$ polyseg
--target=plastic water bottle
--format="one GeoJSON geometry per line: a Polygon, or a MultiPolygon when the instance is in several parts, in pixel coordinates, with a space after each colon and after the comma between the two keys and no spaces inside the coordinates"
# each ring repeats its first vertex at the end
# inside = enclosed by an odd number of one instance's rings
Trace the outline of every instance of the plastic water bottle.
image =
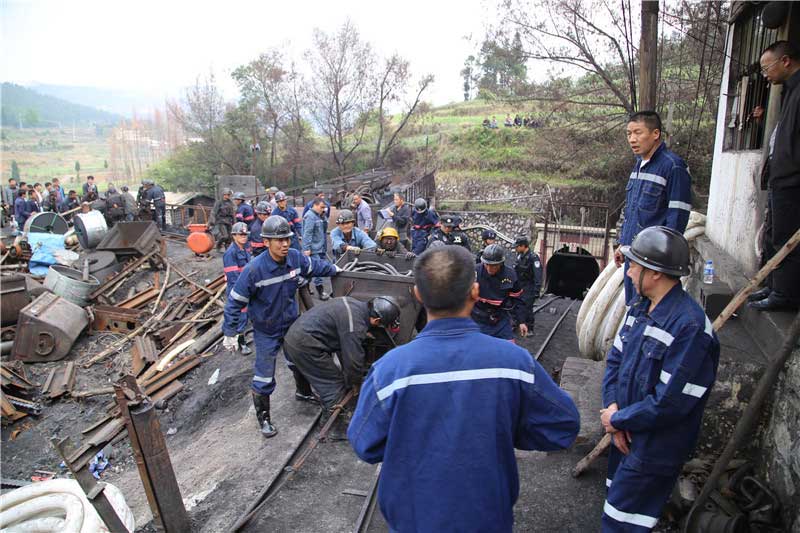
{"type": "Polygon", "coordinates": [[[706,260],[703,273],[703,284],[713,284],[714,278],[714,268],[712,260],[706,260]]]}

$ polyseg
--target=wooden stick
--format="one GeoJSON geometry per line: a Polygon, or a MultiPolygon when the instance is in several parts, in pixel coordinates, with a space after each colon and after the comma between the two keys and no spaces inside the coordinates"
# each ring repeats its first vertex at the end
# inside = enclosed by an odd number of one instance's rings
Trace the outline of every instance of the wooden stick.
{"type": "Polygon", "coordinates": [[[150,327],[151,323],[159,321],[162,319],[168,308],[167,306],[162,312],[147,319],[140,327],[126,335],[124,338],[117,342],[112,346],[93,356],[90,360],[83,364],[83,368],[87,368],[119,350],[125,343],[141,333],[141,332],[150,327]]]}
{"type": "Polygon", "coordinates": [[[168,285],[170,275],[171,271],[171,264],[167,261],[167,267],[163,284],[154,304],[153,308],[151,312],[155,313],[161,300],[168,285]]]}
{"type": "MultiPolygon", "coordinates": [[[[207,311],[209,307],[215,303],[226,287],[224,285],[217,290],[217,291],[209,300],[202,309],[192,316],[190,320],[197,320],[207,311]]],[[[187,323],[173,336],[164,348],[162,352],[171,346],[192,327],[192,323],[187,323]]]]}
{"type": "Polygon", "coordinates": [[[178,355],[184,350],[194,343],[196,339],[190,339],[185,341],[173,349],[163,358],[155,365],[157,372],[162,372],[169,363],[178,355]]]}
{"type": "Polygon", "coordinates": [[[173,265],[170,261],[163,257],[161,259],[170,267],[180,276],[188,282],[193,285],[197,288],[211,295],[215,294],[213,291],[199,284],[190,278],[185,274],[177,267],[173,265]]]}
{"type": "Polygon", "coordinates": [[[74,391],[70,393],[73,398],[83,398],[114,393],[113,387],[106,387],[108,388],[91,389],[80,391],[74,391]]]}
{"type": "Polygon", "coordinates": [[[572,472],[572,477],[579,477],[591,464],[595,460],[611,445],[611,434],[606,433],[592,451],[579,461],[574,468],[572,472]]]}
{"type": "Polygon", "coordinates": [[[746,286],[741,289],[718,316],[712,325],[715,331],[720,329],[722,325],[726,322],[751,293],[756,290],[763,280],[774,270],[778,267],[783,260],[800,242],[800,228],[794,234],[784,245],[758,272],[750,281],[746,286]]]}

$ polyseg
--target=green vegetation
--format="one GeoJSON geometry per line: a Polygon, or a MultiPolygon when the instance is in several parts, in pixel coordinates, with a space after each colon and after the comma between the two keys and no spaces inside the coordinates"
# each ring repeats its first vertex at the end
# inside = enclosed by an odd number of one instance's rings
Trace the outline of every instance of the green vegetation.
{"type": "Polygon", "coordinates": [[[26,128],[46,126],[70,126],[77,125],[84,126],[96,123],[110,124],[118,122],[121,117],[113,114],[86,106],[71,103],[61,99],[45,95],[18,85],[4,82],[0,91],[0,100],[2,100],[2,127],[7,128],[26,128]]]}

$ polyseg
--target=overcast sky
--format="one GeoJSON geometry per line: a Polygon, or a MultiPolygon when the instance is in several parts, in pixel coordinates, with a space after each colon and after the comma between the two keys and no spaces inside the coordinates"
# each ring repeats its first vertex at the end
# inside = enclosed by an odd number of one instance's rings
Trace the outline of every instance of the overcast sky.
{"type": "Polygon", "coordinates": [[[437,80],[425,99],[438,105],[462,99],[460,71],[467,55],[473,52],[483,36],[489,10],[484,0],[406,0],[392,3],[367,0],[303,1],[299,0],[260,1],[220,0],[213,2],[165,0],[0,0],[2,80],[24,84],[41,83],[127,89],[175,97],[197,77],[212,70],[223,84],[227,97],[235,97],[235,89],[229,77],[230,71],[272,46],[284,46],[297,58],[310,44],[313,27],[333,32],[349,17],[379,54],[388,55],[396,51],[409,60],[414,74],[433,73],[437,80]]]}

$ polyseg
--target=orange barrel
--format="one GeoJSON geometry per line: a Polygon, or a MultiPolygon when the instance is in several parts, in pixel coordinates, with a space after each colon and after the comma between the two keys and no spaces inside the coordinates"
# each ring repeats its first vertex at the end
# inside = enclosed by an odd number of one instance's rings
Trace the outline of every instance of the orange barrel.
{"type": "Polygon", "coordinates": [[[213,249],[215,242],[214,238],[208,231],[208,226],[205,224],[189,224],[188,227],[190,233],[187,238],[187,244],[190,249],[197,254],[203,254],[208,252],[213,249]]]}

